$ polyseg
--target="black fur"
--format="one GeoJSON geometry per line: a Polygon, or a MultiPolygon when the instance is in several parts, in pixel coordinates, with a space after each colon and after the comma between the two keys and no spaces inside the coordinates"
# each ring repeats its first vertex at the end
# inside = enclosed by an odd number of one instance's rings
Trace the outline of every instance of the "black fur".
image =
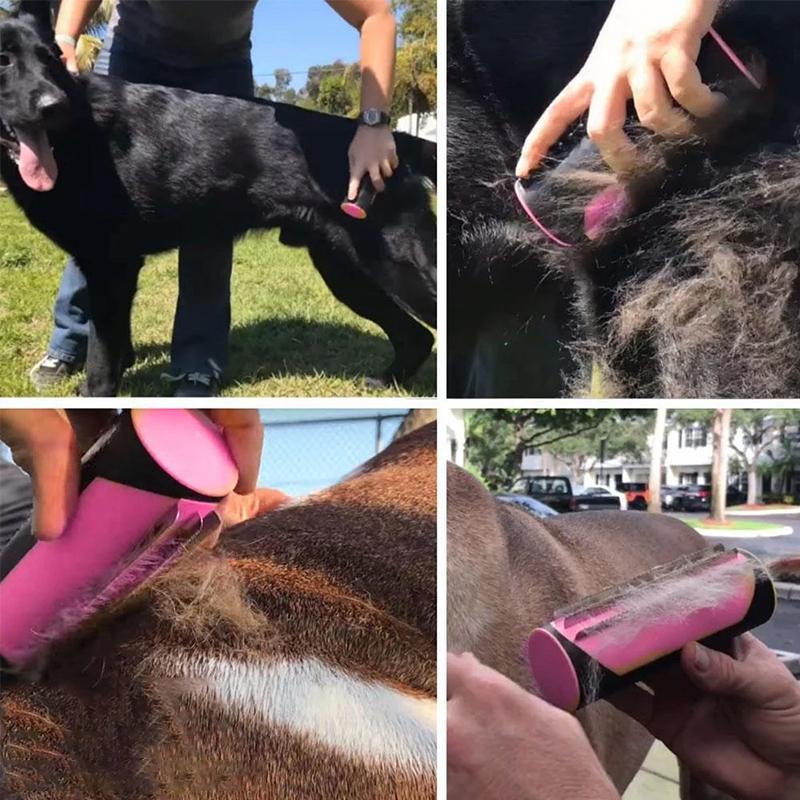
{"type": "MultiPolygon", "coordinates": [[[[571,250],[554,247],[525,216],[513,195],[513,169],[525,136],[545,106],[581,67],[607,14],[610,3],[583,1],[494,2],[450,0],[448,8],[448,391],[451,396],[548,397],[588,393],[593,368],[602,373],[604,394],[621,396],[712,397],[796,397],[800,392],[800,274],[797,249],[800,236],[800,158],[796,132],[800,119],[800,1],[742,0],[726,3],[714,26],[741,57],[766,69],[765,90],[755,91],[708,38],[698,59],[702,75],[731,97],[727,111],[705,125],[693,141],[670,144],[630,127],[645,145],[657,150],[665,166],[631,181],[634,214],[594,243],[582,238],[571,250]]],[[[584,138],[583,127],[577,123],[551,154],[561,160],[584,138]]],[[[550,161],[540,171],[544,182],[557,180],[550,161]]],[[[564,220],[550,219],[553,228],[563,230],[564,220]]]]}
{"type": "MultiPolygon", "coordinates": [[[[279,227],[284,244],[307,247],[317,269],[337,298],[384,329],[395,349],[395,359],[387,371],[387,380],[404,381],[413,375],[431,351],[433,336],[413,316],[432,326],[436,323],[435,224],[428,188],[435,177],[435,146],[412,137],[395,134],[401,166],[374,204],[366,221],[353,221],[338,209],[348,180],[347,149],[356,127],[354,121],[276,103],[232,99],[161,87],[131,84],[98,76],[70,77],[52,50],[52,31],[45,33],[47,15],[25,16],[0,22],[0,50],[11,63],[0,71],[0,118],[6,126],[45,126],[60,170],[56,185],[50,192],[34,192],[24,184],[7,148],[0,147],[0,175],[32,224],[76,258],[88,281],[92,320],[85,389],[90,395],[116,395],[130,345],[130,312],[143,256],[213,236],[238,236],[249,229],[279,227]],[[44,119],[35,109],[41,93],[58,94],[59,102],[44,119]]],[[[263,290],[268,292],[269,276],[265,271],[263,290]]]]}

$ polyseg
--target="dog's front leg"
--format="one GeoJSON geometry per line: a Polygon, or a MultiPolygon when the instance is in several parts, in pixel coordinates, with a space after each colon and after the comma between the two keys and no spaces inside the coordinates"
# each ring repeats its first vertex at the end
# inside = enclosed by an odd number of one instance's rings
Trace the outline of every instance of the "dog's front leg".
{"type": "Polygon", "coordinates": [[[131,328],[131,313],[141,259],[136,262],[123,264],[105,262],[100,269],[86,268],[90,307],[90,331],[86,367],[86,379],[80,390],[83,396],[117,396],[122,375],[132,351],[131,328]]]}

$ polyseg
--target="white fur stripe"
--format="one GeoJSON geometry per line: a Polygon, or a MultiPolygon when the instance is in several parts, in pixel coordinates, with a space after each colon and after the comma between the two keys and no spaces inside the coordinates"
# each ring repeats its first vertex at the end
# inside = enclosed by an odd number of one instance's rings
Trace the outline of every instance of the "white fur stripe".
{"type": "Polygon", "coordinates": [[[414,697],[376,682],[368,682],[311,657],[298,661],[248,662],[202,657],[176,664],[178,674],[189,679],[187,690],[189,695],[218,704],[224,710],[239,714],[255,723],[282,726],[350,757],[402,767],[418,774],[434,773],[436,764],[436,703],[434,699],[414,697]]]}

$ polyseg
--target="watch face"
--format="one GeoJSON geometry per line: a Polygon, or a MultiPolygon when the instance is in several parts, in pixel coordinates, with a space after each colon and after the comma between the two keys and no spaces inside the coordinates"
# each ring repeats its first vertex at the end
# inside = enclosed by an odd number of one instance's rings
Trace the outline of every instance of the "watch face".
{"type": "Polygon", "coordinates": [[[367,125],[377,125],[380,121],[380,113],[376,108],[371,108],[364,111],[363,118],[367,125]]]}

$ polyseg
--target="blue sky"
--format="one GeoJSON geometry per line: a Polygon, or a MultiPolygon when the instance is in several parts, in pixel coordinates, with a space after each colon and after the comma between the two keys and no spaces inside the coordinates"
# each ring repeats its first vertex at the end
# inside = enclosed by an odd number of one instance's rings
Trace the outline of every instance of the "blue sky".
{"type": "Polygon", "coordinates": [[[358,32],[342,19],[322,0],[259,0],[255,11],[252,58],[257,83],[269,82],[275,69],[284,68],[303,74],[293,75],[292,86],[297,90],[305,84],[308,66],[330,63],[338,59],[348,62],[356,61],[359,56],[359,41],[358,32]]]}

